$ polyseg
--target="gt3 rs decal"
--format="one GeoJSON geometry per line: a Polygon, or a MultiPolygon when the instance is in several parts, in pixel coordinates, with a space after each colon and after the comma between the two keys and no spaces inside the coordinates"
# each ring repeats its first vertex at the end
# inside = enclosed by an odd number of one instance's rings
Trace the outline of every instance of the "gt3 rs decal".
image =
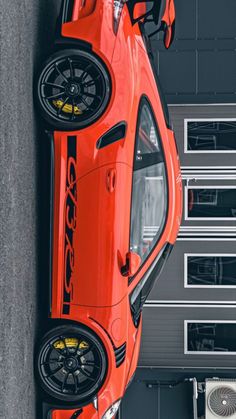
{"type": "Polygon", "coordinates": [[[67,141],[67,167],[66,186],[65,213],[65,234],[64,263],[64,291],[63,314],[70,315],[70,304],[73,297],[73,288],[74,256],[74,245],[73,240],[76,227],[77,217],[77,184],[76,182],[77,178],[76,145],[76,136],[68,136],[67,141]]]}

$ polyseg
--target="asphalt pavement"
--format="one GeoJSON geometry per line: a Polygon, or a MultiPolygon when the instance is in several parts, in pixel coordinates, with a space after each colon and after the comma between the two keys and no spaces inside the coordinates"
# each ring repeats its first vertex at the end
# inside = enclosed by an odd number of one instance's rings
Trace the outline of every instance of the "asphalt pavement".
{"type": "Polygon", "coordinates": [[[48,142],[44,132],[42,123],[34,108],[33,99],[33,79],[40,62],[47,56],[51,48],[55,23],[56,10],[61,0],[0,0],[0,419],[36,419],[36,393],[33,366],[33,356],[38,334],[42,328],[43,320],[47,313],[45,299],[48,268],[48,160],[48,142]]]}

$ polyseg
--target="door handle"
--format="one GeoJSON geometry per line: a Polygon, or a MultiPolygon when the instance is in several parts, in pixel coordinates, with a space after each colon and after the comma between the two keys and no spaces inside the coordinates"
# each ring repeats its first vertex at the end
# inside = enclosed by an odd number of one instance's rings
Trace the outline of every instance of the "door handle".
{"type": "Polygon", "coordinates": [[[112,193],[115,189],[116,185],[116,169],[112,168],[107,171],[106,180],[106,182],[107,190],[112,193]]]}

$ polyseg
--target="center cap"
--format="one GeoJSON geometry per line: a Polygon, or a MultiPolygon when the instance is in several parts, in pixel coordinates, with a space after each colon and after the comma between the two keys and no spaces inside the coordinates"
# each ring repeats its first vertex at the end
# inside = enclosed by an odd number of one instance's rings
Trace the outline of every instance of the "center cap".
{"type": "Polygon", "coordinates": [[[71,371],[76,370],[78,366],[78,362],[76,358],[72,357],[68,357],[70,358],[65,359],[65,366],[67,370],[71,371]]]}
{"type": "Polygon", "coordinates": [[[77,96],[80,92],[80,86],[76,83],[72,83],[68,85],[67,90],[68,94],[71,96],[77,96]]]}

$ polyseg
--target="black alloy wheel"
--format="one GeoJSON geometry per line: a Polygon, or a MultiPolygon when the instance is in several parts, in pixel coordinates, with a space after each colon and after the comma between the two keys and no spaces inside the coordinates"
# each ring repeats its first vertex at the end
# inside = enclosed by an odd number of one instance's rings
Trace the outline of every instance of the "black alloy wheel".
{"type": "Polygon", "coordinates": [[[93,398],[98,392],[105,380],[107,368],[107,359],[104,347],[97,337],[87,329],[81,326],[62,326],[54,329],[45,335],[37,355],[37,370],[41,386],[49,395],[62,401],[69,402],[83,403],[93,398]]]}
{"type": "Polygon", "coordinates": [[[89,52],[78,50],[71,49],[58,52],[51,56],[44,66],[38,78],[37,85],[37,97],[40,108],[44,117],[50,125],[57,129],[70,130],[81,129],[93,123],[103,114],[109,103],[111,91],[111,83],[109,74],[103,63],[93,54],[89,52]]]}

